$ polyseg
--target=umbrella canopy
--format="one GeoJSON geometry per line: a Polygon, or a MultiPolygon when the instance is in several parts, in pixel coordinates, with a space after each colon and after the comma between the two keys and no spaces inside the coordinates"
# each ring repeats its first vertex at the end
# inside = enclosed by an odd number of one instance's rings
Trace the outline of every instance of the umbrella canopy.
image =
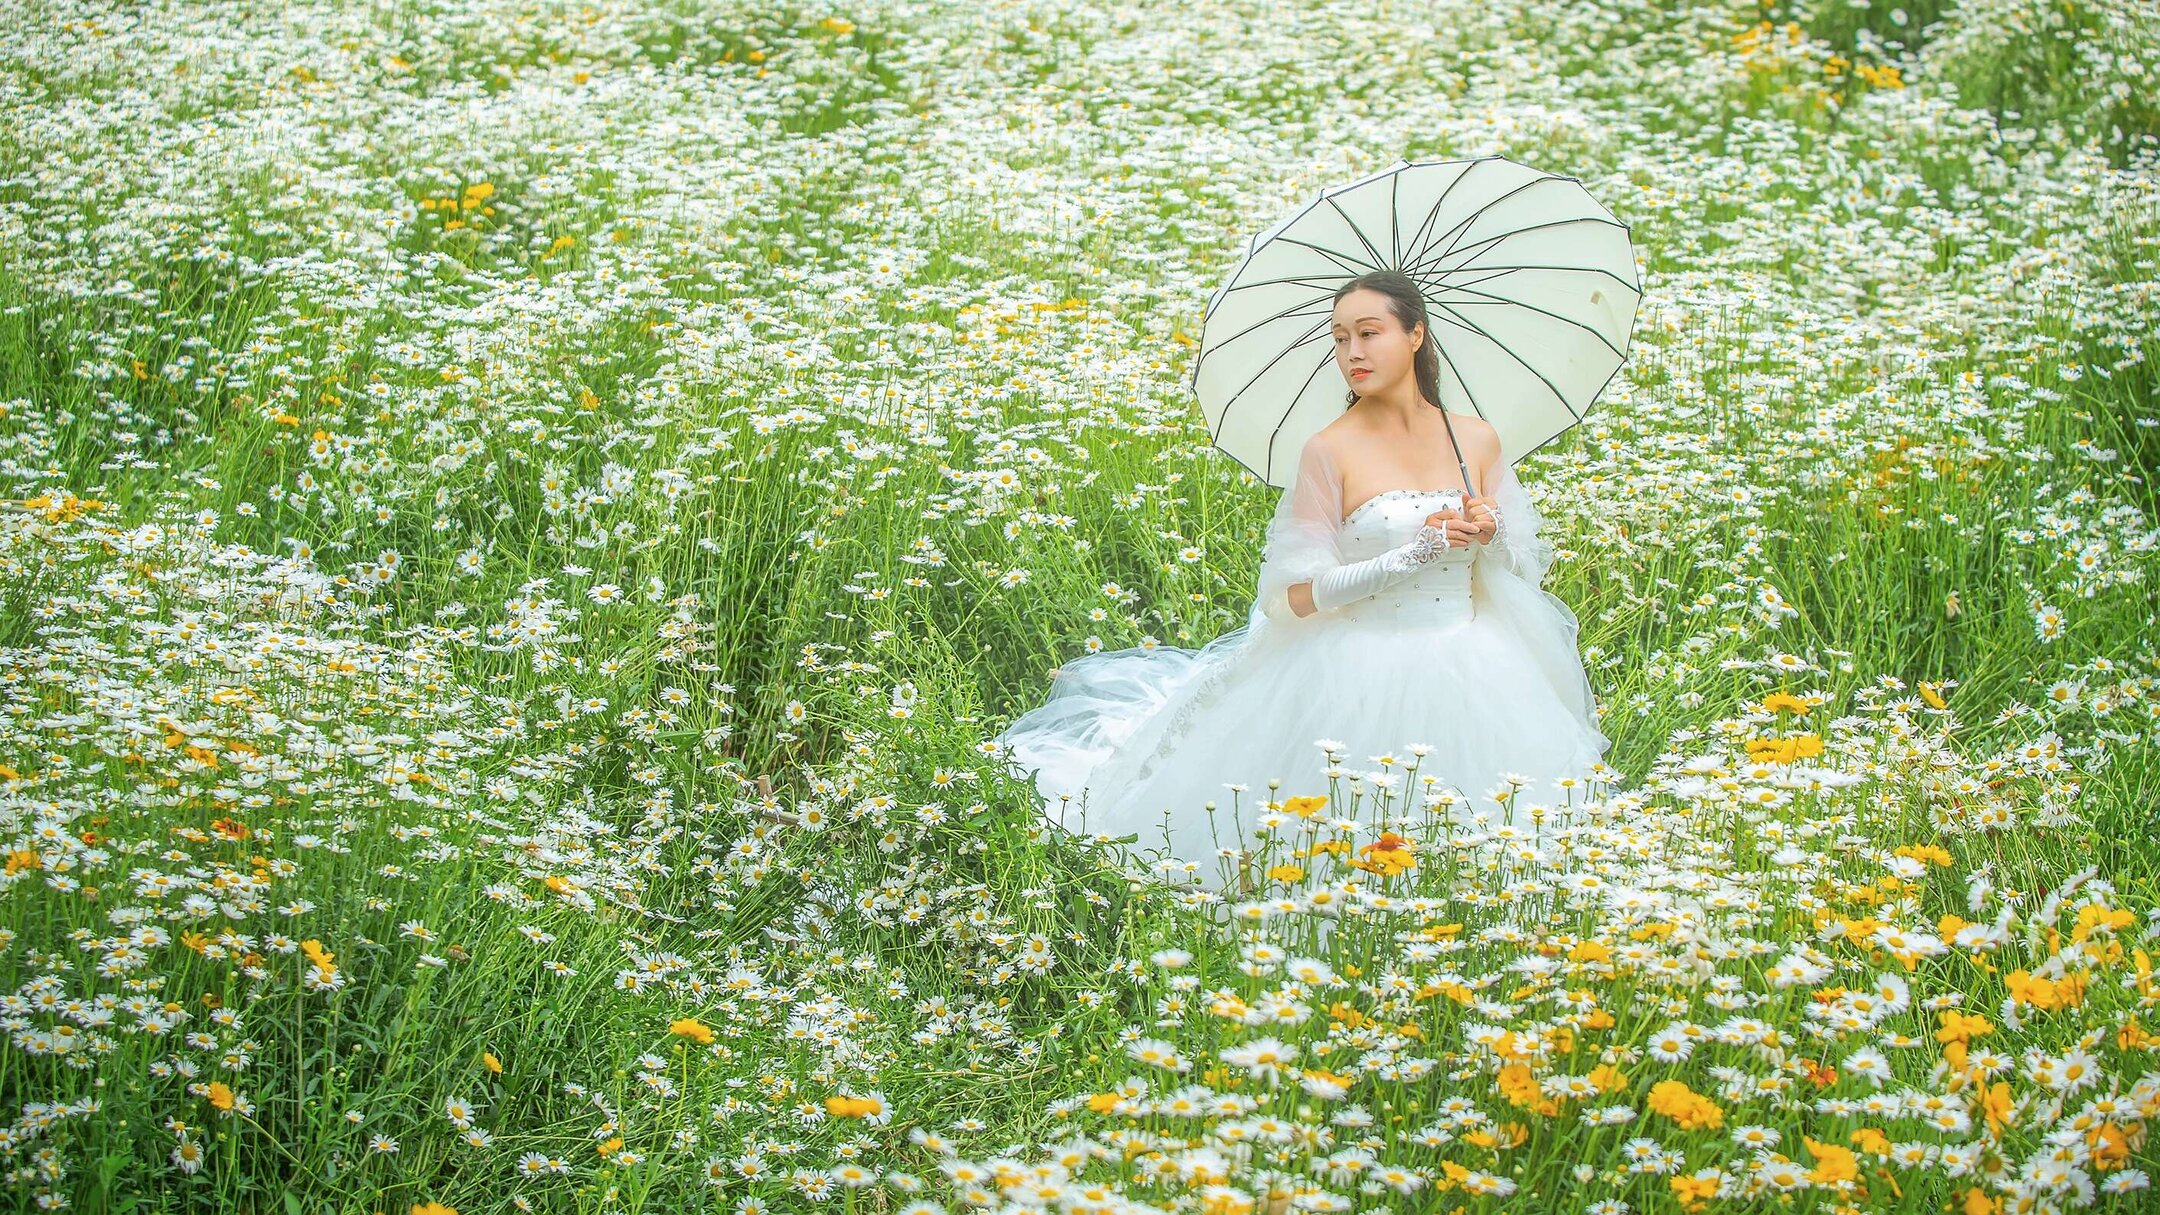
{"type": "Polygon", "coordinates": [[[1270,485],[1287,487],[1305,440],[1343,412],[1347,389],[1335,365],[1331,328],[1334,293],[1348,280],[1375,270],[1398,269],[1420,284],[1431,320],[1429,336],[1440,352],[1440,406],[1452,412],[1477,414],[1495,427],[1504,449],[1519,459],[1580,421],[1624,361],[1641,292],[1628,228],[1586,192],[1579,179],[1535,170],[1499,155],[1464,159],[1399,161],[1365,177],[1335,187],[1254,237],[1245,255],[1207,305],[1190,382],[1216,444],[1270,485]]]}

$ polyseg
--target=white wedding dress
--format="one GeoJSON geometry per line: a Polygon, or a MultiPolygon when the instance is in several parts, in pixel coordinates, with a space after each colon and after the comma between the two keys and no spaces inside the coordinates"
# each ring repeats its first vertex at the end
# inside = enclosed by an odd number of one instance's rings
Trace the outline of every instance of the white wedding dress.
{"type": "MultiPolygon", "coordinates": [[[[1339,762],[1347,774],[1379,771],[1373,757],[1391,753],[1399,774],[1413,761],[1410,744],[1430,745],[1417,770],[1464,795],[1456,819],[1501,813],[1487,794],[1508,774],[1531,778],[1514,803],[1566,804],[1553,778],[1586,775],[1607,750],[1577,646],[1577,620],[1564,602],[1541,588],[1552,550],[1538,535],[1543,522],[1502,455],[1489,479],[1501,529],[1491,539],[1434,550],[1425,517],[1444,506],[1460,506],[1459,490],[1389,489],[1345,512],[1334,459],[1310,441],[1269,525],[1256,598],[1246,624],[1199,648],[1134,648],[1082,656],[1064,665],[1044,702],[1016,719],[996,738],[1017,773],[1032,773],[1047,817],[1068,831],[1139,836],[1136,848],[1198,862],[1201,883],[1219,889],[1218,848],[1253,847],[1250,827],[1267,799],[1329,793],[1322,739],[1340,741],[1339,762]],[[1289,610],[1287,590],[1333,567],[1382,556],[1387,583],[1375,593],[1301,618],[1289,610]],[[1233,820],[1231,782],[1245,784],[1233,820]]],[[[1424,799],[1403,781],[1394,792],[1395,811],[1424,799]]]]}

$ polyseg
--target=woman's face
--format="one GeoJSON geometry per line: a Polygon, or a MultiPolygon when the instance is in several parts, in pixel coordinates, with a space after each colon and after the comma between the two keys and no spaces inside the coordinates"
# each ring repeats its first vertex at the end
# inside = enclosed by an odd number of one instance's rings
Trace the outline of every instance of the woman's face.
{"type": "Polygon", "coordinates": [[[1387,297],[1371,289],[1359,289],[1343,297],[1334,305],[1332,331],[1336,364],[1352,390],[1363,396],[1387,392],[1394,384],[1413,373],[1415,345],[1422,342],[1422,329],[1406,333],[1391,311],[1387,297]]]}

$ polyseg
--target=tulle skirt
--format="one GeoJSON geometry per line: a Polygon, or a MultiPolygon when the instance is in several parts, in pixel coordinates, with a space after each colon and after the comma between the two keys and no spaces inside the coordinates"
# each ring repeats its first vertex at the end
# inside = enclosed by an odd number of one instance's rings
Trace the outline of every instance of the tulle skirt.
{"type": "Polygon", "coordinates": [[[1567,775],[1586,780],[1606,752],[1574,645],[1574,620],[1556,600],[1516,581],[1512,599],[1481,595],[1475,616],[1430,623],[1332,613],[1287,625],[1259,618],[1199,648],[1129,649],[1084,656],[1064,666],[1044,703],[1015,720],[998,738],[1017,772],[1032,772],[1046,817],[1069,832],[1140,836],[1134,850],[1198,862],[1197,879],[1219,889],[1218,849],[1255,847],[1251,826],[1268,800],[1330,793],[1323,739],[1336,744],[1340,794],[1353,774],[1405,770],[1415,761],[1420,781],[1395,783],[1393,806],[1424,806],[1428,789],[1452,788],[1463,797],[1447,814],[1464,821],[1501,814],[1500,803],[1486,795],[1510,775],[1526,778],[1512,804],[1564,805],[1571,795],[1551,783],[1567,775]]]}

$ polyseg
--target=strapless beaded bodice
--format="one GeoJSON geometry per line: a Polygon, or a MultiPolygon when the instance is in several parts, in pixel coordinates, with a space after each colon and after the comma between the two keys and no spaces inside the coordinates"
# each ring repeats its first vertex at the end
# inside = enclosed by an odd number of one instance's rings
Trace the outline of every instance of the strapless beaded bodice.
{"type": "MultiPolygon", "coordinates": [[[[1474,548],[1458,541],[1416,571],[1382,592],[1341,608],[1342,617],[1430,625],[1468,621],[1473,615],[1471,584],[1474,548]]],[[[1348,562],[1368,558],[1411,541],[1432,511],[1460,505],[1461,495],[1459,490],[1389,490],[1359,504],[1342,524],[1337,539],[1341,557],[1348,562]]]]}

